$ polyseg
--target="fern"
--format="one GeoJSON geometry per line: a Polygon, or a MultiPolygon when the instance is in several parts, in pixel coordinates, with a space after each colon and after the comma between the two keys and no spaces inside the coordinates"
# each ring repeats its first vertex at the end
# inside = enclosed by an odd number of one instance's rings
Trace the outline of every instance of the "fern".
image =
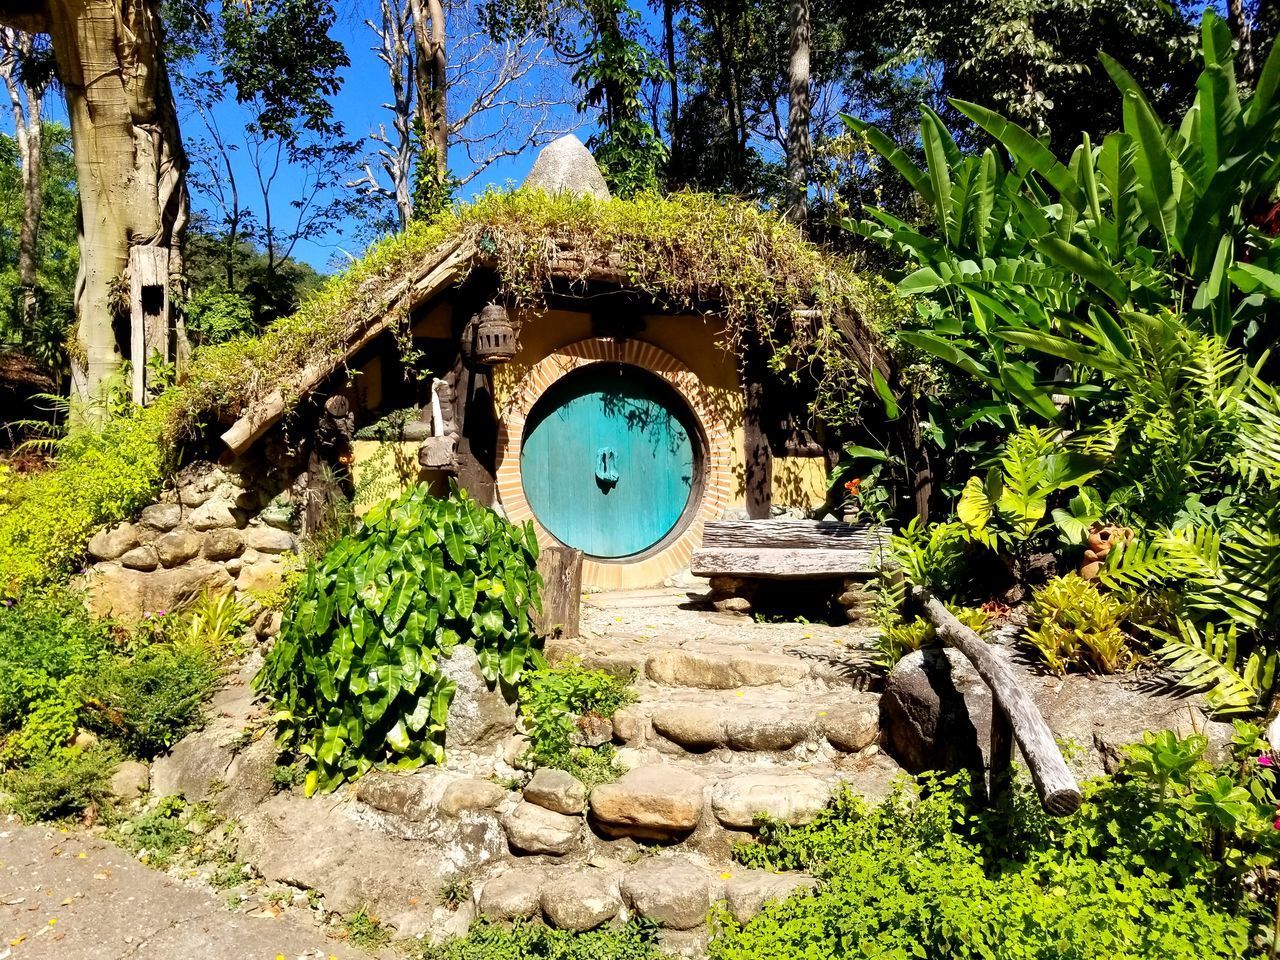
{"type": "Polygon", "coordinates": [[[1191,621],[1179,616],[1177,635],[1147,627],[1148,632],[1165,642],[1155,655],[1179,676],[1178,685],[1190,689],[1205,689],[1207,703],[1211,710],[1220,714],[1248,712],[1256,709],[1274,687],[1278,653],[1259,648],[1250,653],[1241,672],[1236,669],[1239,659],[1237,627],[1233,622],[1224,629],[1212,623],[1206,624],[1203,635],[1191,621]]]}

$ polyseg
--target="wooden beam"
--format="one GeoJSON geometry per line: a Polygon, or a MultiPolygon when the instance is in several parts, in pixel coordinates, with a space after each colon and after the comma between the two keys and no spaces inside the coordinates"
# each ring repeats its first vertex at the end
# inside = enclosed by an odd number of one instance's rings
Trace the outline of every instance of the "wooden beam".
{"type": "Polygon", "coordinates": [[[887,528],[865,524],[854,525],[832,521],[776,519],[772,520],[728,520],[708,522],[703,529],[702,548],[764,548],[857,549],[870,550],[888,544],[889,532],[887,528]]]}
{"type": "Polygon", "coordinates": [[[580,625],[582,551],[564,546],[554,546],[541,549],[536,566],[544,581],[541,614],[535,617],[535,625],[539,635],[548,636],[558,632],[559,636],[569,639],[579,637],[580,625]]]}
{"type": "Polygon", "coordinates": [[[879,562],[879,551],[870,549],[817,549],[703,548],[694,550],[691,561],[691,574],[701,577],[729,576],[765,579],[801,579],[869,575],[875,570],[879,562]]]}
{"type": "MultiPolygon", "coordinates": [[[[1005,716],[1029,770],[1045,810],[1058,817],[1075,813],[1083,800],[1080,788],[1068,768],[1051,730],[1030,696],[1023,688],[1009,667],[994,654],[989,644],[957,620],[936,597],[922,587],[915,586],[913,595],[943,642],[958,649],[973,665],[991,692],[993,717],[1001,713],[1005,716]]],[[[994,769],[997,763],[1007,763],[1012,751],[1002,750],[1008,757],[992,755],[992,779],[997,783],[1008,771],[994,769]]]]}

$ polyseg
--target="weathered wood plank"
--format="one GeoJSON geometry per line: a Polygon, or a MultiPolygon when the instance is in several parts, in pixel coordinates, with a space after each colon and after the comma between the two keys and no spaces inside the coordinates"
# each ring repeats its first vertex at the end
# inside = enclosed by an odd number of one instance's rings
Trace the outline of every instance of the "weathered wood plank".
{"type": "Polygon", "coordinates": [[[543,547],[538,557],[537,568],[544,581],[542,593],[542,614],[535,618],[538,633],[545,636],[558,630],[561,637],[576,638],[580,633],[581,579],[583,553],[579,550],[562,546],[543,547]]]}
{"type": "MultiPolygon", "coordinates": [[[[992,693],[994,715],[1004,713],[1030,772],[1045,810],[1054,815],[1062,816],[1074,813],[1083,801],[1080,788],[1068,768],[1049,726],[1031,698],[1008,667],[975,632],[961,624],[937,598],[917,585],[912,592],[943,642],[958,649],[973,665],[992,693]]],[[[997,779],[996,764],[1008,759],[997,756],[992,750],[992,778],[997,779]]],[[[1002,734],[993,734],[993,747],[1002,746],[995,742],[1002,734]]]]}
{"type": "Polygon", "coordinates": [[[831,521],[791,520],[725,520],[706,523],[702,542],[703,548],[871,549],[888,542],[889,532],[886,528],[866,524],[854,525],[831,521]]]}
{"type": "Polygon", "coordinates": [[[879,561],[878,551],[865,548],[819,549],[807,548],[791,549],[769,548],[703,548],[693,551],[691,570],[693,575],[702,577],[725,576],[751,577],[766,579],[792,579],[865,575],[874,572],[879,561]]]}

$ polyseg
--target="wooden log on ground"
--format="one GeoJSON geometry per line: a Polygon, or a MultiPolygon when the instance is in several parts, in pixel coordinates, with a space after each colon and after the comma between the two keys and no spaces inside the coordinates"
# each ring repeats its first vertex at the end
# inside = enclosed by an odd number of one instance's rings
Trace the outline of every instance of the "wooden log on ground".
{"type": "MultiPolygon", "coordinates": [[[[1062,816],[1074,813],[1082,803],[1082,795],[1076,780],[1070,772],[1049,726],[1031,698],[1008,667],[975,632],[959,622],[939,600],[922,587],[916,586],[912,593],[943,642],[958,649],[973,665],[991,692],[993,703],[993,727],[998,725],[997,715],[1004,714],[1030,772],[1043,806],[1051,815],[1062,816]]],[[[997,764],[1008,764],[1012,752],[995,741],[1004,735],[993,731],[993,747],[1001,747],[1002,757],[992,753],[992,778],[997,786],[1008,771],[995,769],[997,764]]]]}
{"type": "Polygon", "coordinates": [[[536,566],[544,581],[542,592],[542,614],[534,618],[538,635],[546,636],[558,631],[560,636],[567,638],[579,637],[581,595],[582,551],[564,546],[542,548],[536,566]]]}

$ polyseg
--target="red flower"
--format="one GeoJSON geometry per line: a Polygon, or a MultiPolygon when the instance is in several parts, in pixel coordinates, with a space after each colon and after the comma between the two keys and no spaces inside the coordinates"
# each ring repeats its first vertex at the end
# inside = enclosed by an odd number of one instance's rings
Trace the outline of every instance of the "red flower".
{"type": "Polygon", "coordinates": [[[860,485],[862,481],[861,478],[855,478],[843,484],[845,489],[851,496],[858,496],[860,485]]]}

